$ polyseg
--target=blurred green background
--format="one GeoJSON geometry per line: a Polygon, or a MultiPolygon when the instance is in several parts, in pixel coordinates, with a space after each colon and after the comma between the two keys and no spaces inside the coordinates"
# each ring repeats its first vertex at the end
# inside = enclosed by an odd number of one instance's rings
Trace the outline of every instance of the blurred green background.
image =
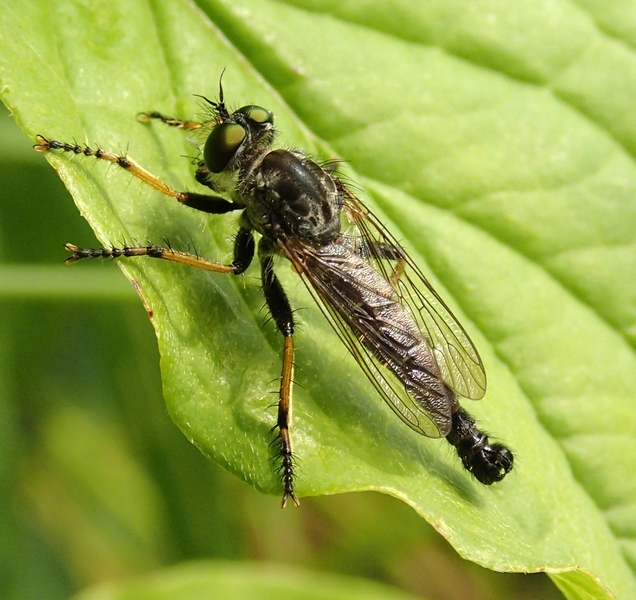
{"type": "Polygon", "coordinates": [[[205,459],[168,420],[162,397],[158,355],[153,330],[138,296],[111,261],[65,267],[64,242],[93,246],[96,240],[55,173],[3,109],[0,119],[0,178],[3,200],[0,204],[0,298],[2,302],[0,328],[0,599],[63,599],[92,584],[148,573],[168,565],[199,558],[267,561],[374,579],[432,600],[549,599],[562,597],[546,576],[497,574],[462,560],[441,536],[401,501],[374,493],[303,499],[301,508],[279,509],[279,497],[265,497],[205,459]]]}

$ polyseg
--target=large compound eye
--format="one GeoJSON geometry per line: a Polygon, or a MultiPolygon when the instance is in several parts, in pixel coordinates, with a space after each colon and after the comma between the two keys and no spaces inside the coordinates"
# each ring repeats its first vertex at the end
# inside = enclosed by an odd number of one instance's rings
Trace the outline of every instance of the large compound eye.
{"type": "Polygon", "coordinates": [[[235,123],[221,123],[214,128],[207,139],[204,147],[203,156],[205,165],[211,172],[216,173],[222,172],[236,153],[246,135],[246,131],[242,125],[235,123]]]}
{"type": "Polygon", "coordinates": [[[272,112],[259,106],[253,105],[249,105],[239,109],[237,112],[242,114],[251,120],[258,124],[264,124],[266,123],[273,124],[274,116],[272,112]]]}

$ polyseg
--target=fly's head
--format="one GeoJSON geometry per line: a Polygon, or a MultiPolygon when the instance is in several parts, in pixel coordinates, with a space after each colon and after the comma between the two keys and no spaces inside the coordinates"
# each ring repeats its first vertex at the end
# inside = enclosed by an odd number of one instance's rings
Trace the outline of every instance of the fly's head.
{"type": "Polygon", "coordinates": [[[222,192],[233,186],[238,178],[271,147],[275,135],[273,113],[266,109],[255,105],[247,105],[229,114],[222,99],[218,103],[205,99],[213,108],[215,122],[203,146],[203,165],[208,173],[209,187],[222,192]]]}

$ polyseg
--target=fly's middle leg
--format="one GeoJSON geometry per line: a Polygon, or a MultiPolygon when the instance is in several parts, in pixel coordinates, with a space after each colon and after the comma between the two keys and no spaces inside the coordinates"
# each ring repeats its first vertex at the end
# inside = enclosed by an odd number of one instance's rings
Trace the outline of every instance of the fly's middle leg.
{"type": "Polygon", "coordinates": [[[300,504],[294,490],[295,467],[290,433],[292,406],[292,394],[294,363],[294,344],[293,340],[294,326],[292,310],[286,295],[280,283],[273,270],[273,259],[263,243],[259,247],[263,290],[267,305],[278,328],[284,337],[282,371],[280,383],[277,422],[278,435],[276,441],[278,448],[278,455],[281,462],[279,470],[283,488],[282,507],[285,507],[290,498],[296,505],[300,504]]]}
{"type": "Polygon", "coordinates": [[[222,263],[170,248],[165,248],[153,245],[141,246],[127,246],[119,248],[80,248],[72,244],[66,244],[65,248],[73,254],[66,259],[65,263],[71,263],[88,258],[125,258],[145,256],[174,262],[214,272],[238,275],[244,273],[252,261],[255,247],[254,240],[251,229],[246,226],[241,226],[235,239],[233,263],[228,264],[222,263]]]}

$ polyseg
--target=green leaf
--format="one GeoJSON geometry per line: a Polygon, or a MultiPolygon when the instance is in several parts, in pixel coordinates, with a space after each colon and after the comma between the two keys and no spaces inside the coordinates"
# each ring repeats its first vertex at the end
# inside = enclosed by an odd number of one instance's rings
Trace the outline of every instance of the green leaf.
{"type": "Polygon", "coordinates": [[[213,597],[217,600],[233,599],[266,600],[284,597],[304,600],[414,600],[413,596],[389,587],[358,578],[314,573],[300,569],[262,563],[235,563],[218,561],[186,563],[158,571],[149,576],[119,585],[109,584],[95,586],[75,596],[74,600],[203,600],[213,597]]]}
{"type": "MultiPolygon", "coordinates": [[[[226,97],[233,106],[256,102],[275,111],[282,145],[347,159],[354,178],[458,314],[480,350],[489,375],[486,400],[468,407],[486,428],[516,451],[515,471],[501,484],[487,489],[468,477],[443,441],[425,439],[410,431],[381,403],[285,263],[277,269],[296,308],[299,326],[293,434],[300,465],[297,488],[300,496],[367,489],[383,490],[408,502],[470,560],[500,571],[548,571],[568,598],[636,597],[635,360],[636,323],[636,174],[633,157],[636,146],[636,65],[633,9],[614,3],[521,0],[515,3],[465,2],[329,2],[217,1],[148,3],[114,0],[86,5],[68,0],[17,4],[5,0],[2,5],[0,71],[3,99],[27,133],[121,149],[172,186],[195,188],[190,165],[179,156],[196,153],[179,131],[136,123],[135,113],[151,109],[186,118],[199,111],[195,93],[214,98],[223,67],[226,97]]],[[[280,494],[269,447],[282,339],[265,320],[255,266],[241,280],[147,260],[121,263],[128,277],[137,281],[159,338],[166,403],[178,427],[208,456],[263,491],[280,494]]],[[[235,218],[206,216],[179,206],[118,170],[82,157],[49,156],[103,244],[168,239],[173,246],[222,260],[229,255],[235,218]]],[[[67,240],[89,246],[92,240],[67,240]]]]}

